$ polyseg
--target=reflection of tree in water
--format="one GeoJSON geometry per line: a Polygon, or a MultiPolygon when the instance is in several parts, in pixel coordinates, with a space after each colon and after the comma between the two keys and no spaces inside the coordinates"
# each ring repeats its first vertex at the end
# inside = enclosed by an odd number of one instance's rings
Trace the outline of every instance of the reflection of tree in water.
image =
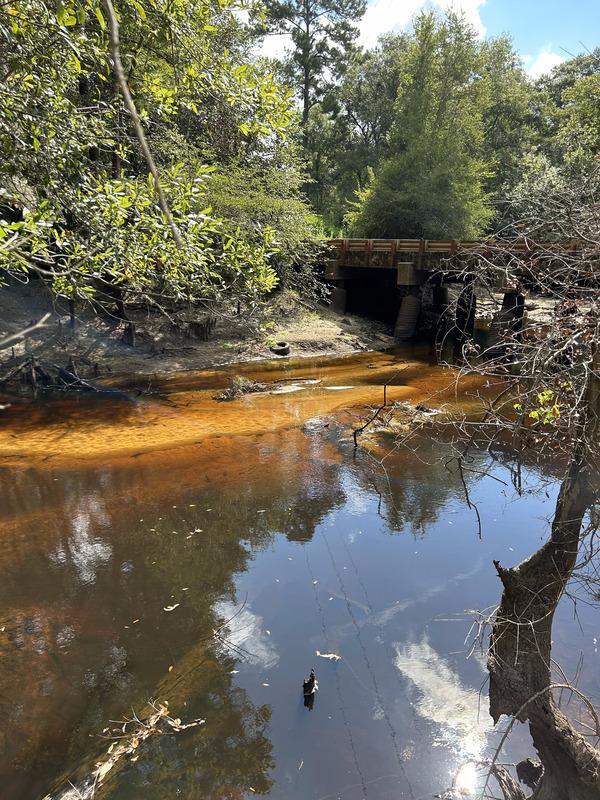
{"type": "MultiPolygon", "coordinates": [[[[223,496],[213,490],[173,501],[144,502],[131,494],[140,492],[140,483],[125,475],[119,492],[119,475],[104,476],[106,495],[98,486],[98,474],[81,472],[56,483],[51,475],[21,475],[21,491],[12,493],[19,511],[42,535],[21,538],[20,531],[7,541],[2,562],[4,577],[0,591],[1,606],[11,609],[9,617],[3,617],[1,700],[4,720],[0,774],[6,774],[7,800],[31,795],[49,787],[50,778],[69,764],[79,764],[87,772],[99,752],[90,753],[90,736],[96,738],[109,719],[120,719],[134,707],[139,710],[150,696],[171,700],[174,716],[206,716],[207,724],[200,730],[182,732],[182,761],[193,763],[196,782],[206,787],[222,785],[221,797],[239,795],[251,781],[255,790],[268,791],[271,744],[266,736],[269,709],[253,707],[243,691],[232,687],[231,661],[205,655],[219,621],[214,611],[215,599],[233,593],[235,575],[247,569],[250,548],[260,549],[273,539],[267,524],[247,525],[246,514],[256,519],[254,504],[246,508],[238,497],[219,503],[223,496]],[[18,601],[23,585],[28,587],[26,600],[18,601]],[[187,665],[187,677],[182,677],[180,665],[187,665]],[[38,506],[39,497],[45,497],[45,509],[38,506]],[[42,529],[40,514],[50,521],[42,529]],[[199,770],[206,757],[205,774],[199,770]],[[179,604],[171,613],[163,609],[179,604]]],[[[166,771],[175,745],[171,737],[161,737],[169,742],[169,755],[153,744],[151,751],[166,771]]]]}
{"type": "MultiPolygon", "coordinates": [[[[133,706],[139,711],[150,696],[170,700],[172,713],[184,719],[204,717],[207,725],[147,744],[149,758],[140,757],[140,771],[153,770],[152,784],[167,786],[180,775],[192,775],[206,798],[219,786],[218,797],[235,796],[252,789],[268,792],[271,745],[267,737],[269,709],[253,707],[244,692],[232,686],[231,659],[206,653],[219,622],[216,600],[233,597],[236,576],[245,571],[252,554],[269,546],[276,531],[299,540],[309,540],[322,519],[345,499],[339,484],[339,467],[319,458],[319,452],[274,454],[279,469],[256,470],[256,479],[235,485],[187,472],[188,491],[174,490],[159,472],[138,467],[61,473],[16,473],[0,522],[5,547],[0,559],[4,574],[0,600],[10,610],[10,639],[2,641],[0,692],[16,701],[2,701],[6,736],[0,768],[14,788],[5,797],[14,800],[33,793],[32,783],[47,791],[55,775],[79,763],[78,781],[100,755],[96,738],[109,719],[120,720],[133,706]],[[23,585],[29,586],[27,600],[14,603],[23,585]]],[[[110,779],[117,793],[130,768],[110,779]]]]}
{"type": "Polygon", "coordinates": [[[224,501],[229,503],[232,511],[239,513],[240,502],[247,510],[248,530],[252,533],[269,530],[272,534],[283,533],[289,541],[308,542],[312,539],[316,529],[333,509],[341,507],[345,501],[346,495],[340,484],[340,470],[338,466],[309,461],[304,463],[302,469],[287,473],[282,470],[277,486],[270,495],[261,494],[259,486],[248,486],[241,488],[241,493],[234,498],[224,501]]]}
{"type": "MultiPolygon", "coordinates": [[[[452,455],[451,445],[447,445],[441,457],[439,443],[423,435],[414,441],[414,457],[407,457],[406,450],[391,454],[381,463],[372,457],[360,458],[356,478],[363,484],[368,480],[368,488],[380,495],[379,514],[385,520],[389,533],[409,530],[415,539],[423,538],[437,521],[445,506],[451,500],[464,505],[464,488],[460,474],[449,460],[452,455]]],[[[473,452],[473,467],[481,470],[489,461],[489,457],[482,453],[473,452]]],[[[481,475],[464,470],[463,476],[467,486],[475,484],[481,475]]]]}
{"type": "Polygon", "coordinates": [[[346,499],[346,495],[339,483],[339,470],[335,467],[331,467],[326,470],[322,470],[321,479],[317,482],[307,475],[292,497],[278,498],[272,509],[274,513],[271,519],[273,530],[284,533],[289,541],[306,542],[311,541],[316,529],[333,510],[342,506],[346,499]]]}

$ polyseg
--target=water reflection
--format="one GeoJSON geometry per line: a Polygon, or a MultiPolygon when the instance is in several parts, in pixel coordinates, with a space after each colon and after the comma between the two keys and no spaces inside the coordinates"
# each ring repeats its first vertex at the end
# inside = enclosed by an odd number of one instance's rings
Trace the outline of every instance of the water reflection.
{"type": "Polygon", "coordinates": [[[60,542],[53,551],[49,552],[49,560],[56,564],[67,564],[70,560],[77,573],[77,578],[79,583],[84,585],[94,583],[99,569],[110,561],[112,554],[112,546],[95,535],[93,531],[108,527],[111,521],[110,517],[106,512],[102,498],[98,496],[93,496],[88,498],[85,504],[75,505],[71,510],[67,509],[67,516],[70,522],[72,533],[66,543],[60,542]]]}
{"type": "Polygon", "coordinates": [[[279,656],[274,644],[269,638],[270,632],[265,626],[262,617],[253,613],[247,605],[241,608],[230,602],[216,603],[215,610],[218,615],[223,618],[223,626],[220,630],[220,640],[223,652],[231,651],[239,660],[244,661],[253,666],[259,666],[266,670],[275,667],[279,661],[279,656]]]}
{"type": "MultiPolygon", "coordinates": [[[[481,702],[480,694],[471,687],[464,688],[460,677],[447,660],[433,649],[428,640],[424,638],[419,642],[403,644],[395,643],[396,656],[394,662],[397,668],[419,690],[415,708],[421,716],[433,722],[436,728],[435,743],[456,749],[462,759],[482,759],[488,743],[488,734],[493,728],[493,724],[481,702]]],[[[480,682],[484,683],[484,673],[482,669],[480,682]]]]}
{"type": "MultiPolygon", "coordinates": [[[[275,800],[344,796],[344,800],[431,796],[445,787],[464,756],[488,754],[494,743],[476,695],[483,678],[478,661],[465,661],[466,608],[491,606],[499,597],[492,559],[512,548],[516,563],[542,531],[540,504],[534,497],[508,508],[497,484],[471,472],[469,489],[485,510],[486,540],[479,542],[472,517],[464,507],[462,481],[444,467],[445,443],[416,438],[417,454],[388,453],[383,466],[351,445],[344,404],[379,395],[374,373],[398,369],[383,358],[379,368],[366,371],[369,383],[344,375],[344,360],[336,360],[328,380],[332,386],[353,385],[349,396],[307,385],[305,391],[273,398],[248,397],[217,419],[211,397],[224,374],[173,379],[170,400],[181,408],[151,407],[86,426],[97,460],[91,459],[74,418],[31,427],[32,458],[0,472],[0,564],[5,578],[0,586],[0,778],[5,800],[38,800],[60,779],[80,780],[108,746],[98,735],[112,721],[143,710],[149,697],[168,699],[174,716],[207,719],[203,727],[150,740],[136,763],[126,765],[106,786],[104,796],[126,800],[151,797],[218,798],[269,794],[275,800]],[[314,665],[320,692],[310,715],[304,705],[302,683],[314,665]],[[76,464],[63,453],[53,470],[39,455],[68,440],[75,448],[76,464]],[[101,450],[122,437],[123,451],[101,450]]],[[[424,365],[406,373],[398,392],[419,398],[428,374],[424,365]]],[[[323,376],[324,368],[305,364],[302,377],[323,376]]],[[[479,453],[473,466],[502,471],[479,453]]],[[[9,461],[28,452],[21,442],[9,450],[9,461]]]]}

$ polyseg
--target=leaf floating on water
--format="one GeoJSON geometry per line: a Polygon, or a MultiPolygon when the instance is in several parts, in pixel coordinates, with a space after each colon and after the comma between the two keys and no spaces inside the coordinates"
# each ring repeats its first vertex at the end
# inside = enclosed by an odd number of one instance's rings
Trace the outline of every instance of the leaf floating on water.
{"type": "Polygon", "coordinates": [[[336,661],[341,659],[341,656],[333,653],[328,653],[324,654],[320,653],[321,652],[317,650],[316,652],[316,656],[325,658],[336,661]]]}
{"type": "Polygon", "coordinates": [[[263,508],[262,510],[258,510],[257,513],[265,513],[265,511],[263,508]]]}
{"type": "Polygon", "coordinates": [[[179,603],[173,604],[175,605],[164,607],[163,611],[170,612],[177,608],[180,604],[179,603]]]}
{"type": "Polygon", "coordinates": [[[318,581],[316,580],[314,580],[313,583],[313,585],[316,585],[318,581]]]}
{"type": "Polygon", "coordinates": [[[108,761],[102,765],[98,770],[96,775],[96,779],[99,783],[110,770],[113,766],[113,761],[108,761]]]}
{"type": "Polygon", "coordinates": [[[266,687],[267,687],[271,684],[267,683],[263,683],[262,685],[266,687]]]}
{"type": "Polygon", "coordinates": [[[174,668],[173,665],[170,665],[168,670],[170,673],[173,669],[174,668]]]}
{"type": "Polygon", "coordinates": [[[269,636],[271,634],[270,630],[266,630],[266,632],[269,636]]]}

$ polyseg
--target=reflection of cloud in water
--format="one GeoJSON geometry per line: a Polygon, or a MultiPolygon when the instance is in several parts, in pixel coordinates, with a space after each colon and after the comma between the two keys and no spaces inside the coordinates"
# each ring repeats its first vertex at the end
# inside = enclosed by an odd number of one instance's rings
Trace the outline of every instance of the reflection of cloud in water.
{"type": "Polygon", "coordinates": [[[394,663],[398,670],[413,682],[421,695],[415,706],[418,713],[435,724],[438,729],[436,743],[456,748],[463,757],[481,758],[487,744],[487,733],[492,730],[492,721],[488,719],[485,709],[481,707],[478,691],[466,689],[462,687],[457,673],[453,671],[448,662],[431,647],[425,639],[419,643],[405,644],[394,643],[394,647],[397,654],[394,663]]]}
{"type": "Polygon", "coordinates": [[[370,507],[374,501],[372,493],[363,487],[357,485],[355,480],[354,475],[346,473],[342,476],[341,484],[346,496],[344,511],[353,516],[360,516],[368,514],[370,507]]]}
{"type": "Polygon", "coordinates": [[[239,606],[227,601],[222,601],[215,606],[215,611],[218,616],[230,621],[222,631],[222,638],[235,647],[235,650],[223,646],[228,653],[252,665],[258,665],[264,668],[270,668],[276,666],[279,661],[279,656],[273,643],[265,633],[262,618],[254,613],[246,605],[238,614],[239,606]]]}
{"type": "Polygon", "coordinates": [[[65,545],[61,543],[49,556],[52,561],[59,564],[64,564],[71,561],[78,574],[80,582],[84,585],[94,583],[98,569],[110,561],[112,554],[112,547],[102,540],[93,535],[93,527],[98,526],[107,526],[110,522],[110,518],[107,514],[103,504],[97,498],[87,497],[70,516],[72,534],[65,545]]]}
{"type": "Polygon", "coordinates": [[[452,576],[435,585],[418,595],[407,598],[402,601],[397,601],[376,613],[371,613],[371,608],[345,596],[339,594],[329,588],[328,594],[344,599],[348,603],[355,605],[364,610],[367,616],[340,626],[332,627],[329,632],[330,638],[342,640],[355,631],[356,626],[374,625],[380,629],[392,621],[397,614],[401,613],[414,606],[423,603],[448,590],[456,583],[470,578],[479,572],[483,564],[483,559],[480,559],[470,571],[452,576]]]}
{"type": "Polygon", "coordinates": [[[471,571],[460,573],[449,578],[434,586],[417,596],[408,598],[403,601],[398,601],[376,615],[372,621],[377,625],[382,626],[389,622],[397,613],[402,612],[414,605],[424,602],[449,589],[453,584],[470,578],[479,572],[483,564],[483,559],[479,559],[471,571]]]}

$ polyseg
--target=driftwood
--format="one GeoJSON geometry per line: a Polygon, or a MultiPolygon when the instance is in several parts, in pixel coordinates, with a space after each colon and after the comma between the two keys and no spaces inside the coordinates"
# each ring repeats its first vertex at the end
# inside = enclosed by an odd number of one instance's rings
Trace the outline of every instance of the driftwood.
{"type": "Polygon", "coordinates": [[[254,381],[243,376],[237,375],[229,379],[232,385],[219,394],[212,398],[216,400],[223,401],[232,400],[247,394],[264,391],[268,385],[254,381]]]}
{"type": "Polygon", "coordinates": [[[77,375],[71,360],[68,365],[71,369],[66,369],[56,364],[42,362],[32,355],[27,355],[21,359],[17,365],[11,364],[11,369],[3,375],[0,374],[0,387],[4,389],[28,387],[33,389],[83,391],[100,391],[97,387],[77,375]]]}

